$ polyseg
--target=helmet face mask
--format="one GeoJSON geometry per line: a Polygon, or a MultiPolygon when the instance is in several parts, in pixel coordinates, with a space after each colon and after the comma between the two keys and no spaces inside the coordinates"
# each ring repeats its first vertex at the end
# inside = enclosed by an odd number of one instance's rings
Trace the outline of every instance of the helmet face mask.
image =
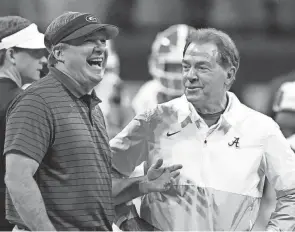
{"type": "Polygon", "coordinates": [[[183,94],[184,90],[182,79],[182,55],[186,40],[187,37],[191,28],[186,25],[181,24],[177,25],[174,25],[165,30],[161,32],[157,35],[152,47],[151,55],[149,61],[149,71],[153,78],[159,81],[163,88],[163,92],[168,95],[175,96],[179,96],[183,94]]]}

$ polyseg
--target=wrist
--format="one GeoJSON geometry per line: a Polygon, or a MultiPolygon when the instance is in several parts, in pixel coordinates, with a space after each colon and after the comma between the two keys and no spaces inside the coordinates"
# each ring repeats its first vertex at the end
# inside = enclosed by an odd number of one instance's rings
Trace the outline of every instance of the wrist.
{"type": "Polygon", "coordinates": [[[145,194],[149,193],[150,186],[150,182],[148,180],[147,176],[142,176],[139,182],[139,189],[140,193],[144,195],[145,194]]]}

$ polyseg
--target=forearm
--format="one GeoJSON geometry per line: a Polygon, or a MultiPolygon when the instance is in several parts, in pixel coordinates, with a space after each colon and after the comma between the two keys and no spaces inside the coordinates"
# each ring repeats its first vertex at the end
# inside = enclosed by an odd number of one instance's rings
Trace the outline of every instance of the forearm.
{"type": "Polygon", "coordinates": [[[55,231],[55,229],[48,217],[42,196],[38,187],[33,177],[28,176],[26,177],[6,177],[5,180],[8,190],[14,205],[19,215],[27,227],[32,231],[55,231]]]}
{"type": "Polygon", "coordinates": [[[142,176],[140,177],[129,178],[123,179],[113,178],[112,181],[112,191],[114,199],[115,205],[118,205],[127,202],[145,194],[149,193],[149,183],[146,178],[146,176],[142,176]]]}
{"type": "Polygon", "coordinates": [[[295,229],[295,191],[293,191],[293,193],[278,198],[275,211],[272,214],[269,222],[267,228],[267,230],[272,231],[294,231],[295,229]]]}

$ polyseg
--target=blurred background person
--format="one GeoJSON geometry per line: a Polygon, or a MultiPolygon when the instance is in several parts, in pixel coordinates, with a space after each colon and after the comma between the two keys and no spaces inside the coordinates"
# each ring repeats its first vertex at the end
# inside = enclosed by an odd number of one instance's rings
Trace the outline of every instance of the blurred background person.
{"type": "Polygon", "coordinates": [[[158,33],[151,47],[151,53],[148,62],[149,72],[153,80],[148,81],[141,86],[134,98],[132,105],[136,113],[138,113],[148,108],[153,107],[157,104],[164,103],[182,95],[184,90],[182,82],[182,54],[186,39],[192,27],[184,24],[176,24],[178,25],[173,25],[166,29],[158,33]]]}
{"type": "Polygon", "coordinates": [[[273,107],[274,117],[275,121],[279,124],[281,130],[290,143],[291,148],[295,151],[295,82],[286,82],[281,85],[281,86],[276,95],[275,99],[273,103],[273,107]]]}
{"type": "Polygon", "coordinates": [[[21,89],[24,84],[30,83],[40,78],[40,72],[43,67],[43,65],[46,61],[45,54],[44,35],[38,31],[37,25],[27,19],[17,16],[0,17],[0,40],[1,38],[0,47],[0,154],[1,152],[0,165],[0,190],[1,188],[0,197],[0,230],[11,230],[12,227],[5,218],[5,186],[4,182],[5,164],[4,157],[2,156],[4,143],[5,129],[5,119],[6,111],[10,103],[22,89],[21,89]]]}

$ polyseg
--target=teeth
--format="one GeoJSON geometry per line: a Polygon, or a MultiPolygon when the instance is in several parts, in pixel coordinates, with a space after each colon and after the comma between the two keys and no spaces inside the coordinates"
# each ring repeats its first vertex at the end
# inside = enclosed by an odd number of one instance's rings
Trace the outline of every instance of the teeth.
{"type": "Polygon", "coordinates": [[[100,62],[104,59],[102,58],[93,58],[95,59],[91,59],[91,61],[98,62],[100,62]]]}

